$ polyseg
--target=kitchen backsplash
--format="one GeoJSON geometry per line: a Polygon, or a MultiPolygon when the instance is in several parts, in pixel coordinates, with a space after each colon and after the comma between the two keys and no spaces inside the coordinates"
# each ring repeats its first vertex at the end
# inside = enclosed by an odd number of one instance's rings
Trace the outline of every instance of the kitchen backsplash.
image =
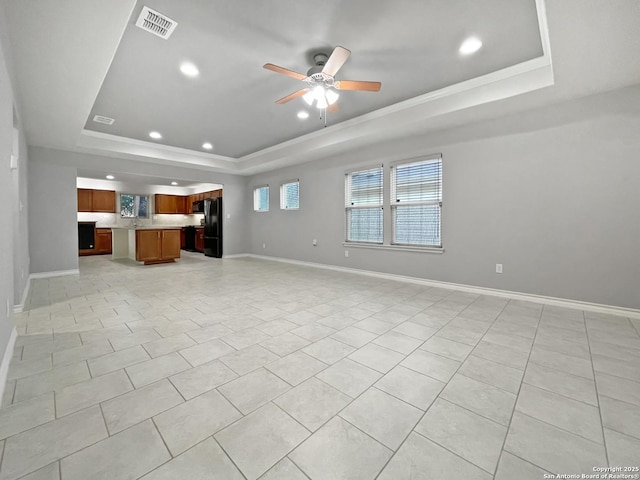
{"type": "Polygon", "coordinates": [[[122,227],[134,226],[134,220],[137,226],[175,226],[200,225],[200,221],[204,216],[201,214],[193,214],[189,215],[177,214],[154,214],[148,219],[138,218],[140,219],[123,218],[118,214],[111,213],[77,212],[78,221],[87,221],[91,222],[96,221],[96,228],[105,228],[117,226],[122,227]]]}

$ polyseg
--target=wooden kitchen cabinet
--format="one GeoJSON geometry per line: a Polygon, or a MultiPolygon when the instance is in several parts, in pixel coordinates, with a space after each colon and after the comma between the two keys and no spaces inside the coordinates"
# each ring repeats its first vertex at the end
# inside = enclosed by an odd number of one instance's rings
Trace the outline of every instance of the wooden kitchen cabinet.
{"type": "Polygon", "coordinates": [[[187,197],[183,196],[160,194],[155,194],[155,214],[186,214],[190,213],[190,208],[187,208],[187,197]]]}
{"type": "Polygon", "coordinates": [[[147,264],[171,262],[180,257],[180,229],[141,229],[136,231],[136,260],[147,264]]]}
{"type": "Polygon", "coordinates": [[[116,213],[115,191],[109,190],[79,189],[77,191],[77,202],[78,212],[89,212],[112,213],[116,213]]]}
{"type": "Polygon", "coordinates": [[[197,227],[196,229],[195,250],[199,252],[204,252],[204,228],[202,227],[197,227]]]}
{"type": "Polygon", "coordinates": [[[172,214],[177,213],[177,209],[176,196],[173,195],[157,194],[155,196],[155,214],[172,214]]]}
{"type": "Polygon", "coordinates": [[[144,262],[153,262],[161,260],[161,239],[160,230],[136,230],[136,260],[144,262]]]}
{"type": "Polygon", "coordinates": [[[161,240],[162,260],[173,260],[180,257],[180,229],[167,229],[161,231],[161,240]]]}
{"type": "Polygon", "coordinates": [[[187,196],[182,196],[162,194],[155,194],[155,204],[154,213],[159,214],[193,214],[193,203],[207,199],[213,199],[222,197],[222,190],[213,190],[215,191],[204,192],[187,196]]]}
{"type": "Polygon", "coordinates": [[[95,239],[95,254],[112,254],[112,233],[111,229],[100,228],[96,228],[95,239]]]}
{"type": "Polygon", "coordinates": [[[116,200],[115,191],[109,190],[93,190],[92,201],[92,212],[111,213],[116,213],[116,200]]]}
{"type": "Polygon", "coordinates": [[[188,203],[188,197],[184,196],[177,196],[176,199],[176,203],[177,213],[182,214],[189,214],[191,209],[191,205],[189,204],[188,203]]]}
{"type": "Polygon", "coordinates": [[[89,189],[82,189],[78,188],[77,191],[77,202],[78,212],[92,212],[92,206],[93,190],[89,189]]]}

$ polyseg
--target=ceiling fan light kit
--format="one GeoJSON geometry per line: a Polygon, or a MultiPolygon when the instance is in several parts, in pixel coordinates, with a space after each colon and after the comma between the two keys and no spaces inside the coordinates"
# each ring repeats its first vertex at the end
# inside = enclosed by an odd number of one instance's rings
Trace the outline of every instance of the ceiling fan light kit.
{"type": "Polygon", "coordinates": [[[312,106],[315,100],[317,109],[324,109],[331,105],[334,105],[339,98],[339,94],[334,90],[330,88],[326,88],[321,85],[317,85],[302,96],[303,100],[310,106],[312,106]]]}
{"type": "Polygon", "coordinates": [[[348,80],[336,81],[335,75],[348,59],[351,53],[348,49],[338,46],[333,51],[330,57],[321,52],[313,56],[315,65],[308,70],[307,76],[270,63],[265,64],[264,68],[308,83],[306,87],[276,101],[279,104],[283,104],[301,96],[310,107],[315,103],[316,108],[322,110],[337,111],[337,101],[339,97],[337,90],[371,91],[376,92],[380,90],[381,82],[359,81],[352,81],[348,80]]]}

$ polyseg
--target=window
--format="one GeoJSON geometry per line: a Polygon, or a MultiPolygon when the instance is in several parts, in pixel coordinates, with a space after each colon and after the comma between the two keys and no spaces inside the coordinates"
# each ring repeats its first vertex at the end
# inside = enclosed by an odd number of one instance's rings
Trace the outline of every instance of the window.
{"type": "Polygon", "coordinates": [[[121,216],[127,218],[148,218],[149,214],[149,198],[145,195],[121,194],[120,199],[121,216]]]}
{"type": "Polygon", "coordinates": [[[261,212],[265,212],[269,210],[269,185],[254,188],[254,211],[261,212]]]}
{"type": "Polygon", "coordinates": [[[345,188],[346,230],[346,240],[352,242],[383,243],[383,166],[371,169],[351,172],[346,175],[345,188]]]}
{"type": "Polygon", "coordinates": [[[299,209],[299,180],[283,183],[280,189],[280,208],[288,210],[295,209],[299,209]]]}
{"type": "Polygon", "coordinates": [[[423,160],[396,164],[391,167],[391,204],[393,235],[392,244],[441,247],[441,236],[442,178],[442,161],[440,156],[423,160]]]}

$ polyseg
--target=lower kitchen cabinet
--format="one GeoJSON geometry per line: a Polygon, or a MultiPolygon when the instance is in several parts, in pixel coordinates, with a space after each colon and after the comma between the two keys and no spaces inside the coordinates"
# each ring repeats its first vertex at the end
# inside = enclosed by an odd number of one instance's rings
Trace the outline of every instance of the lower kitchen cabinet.
{"type": "Polygon", "coordinates": [[[95,239],[95,254],[112,254],[112,233],[111,229],[100,228],[96,228],[95,239]]]}
{"type": "Polygon", "coordinates": [[[202,227],[197,227],[196,229],[195,250],[199,252],[204,252],[204,228],[202,227]]]}
{"type": "Polygon", "coordinates": [[[172,259],[180,258],[180,229],[169,229],[167,230],[162,230],[162,259],[172,259]]]}
{"type": "Polygon", "coordinates": [[[136,260],[146,264],[171,262],[180,257],[180,229],[141,229],[136,231],[136,260]]]}

